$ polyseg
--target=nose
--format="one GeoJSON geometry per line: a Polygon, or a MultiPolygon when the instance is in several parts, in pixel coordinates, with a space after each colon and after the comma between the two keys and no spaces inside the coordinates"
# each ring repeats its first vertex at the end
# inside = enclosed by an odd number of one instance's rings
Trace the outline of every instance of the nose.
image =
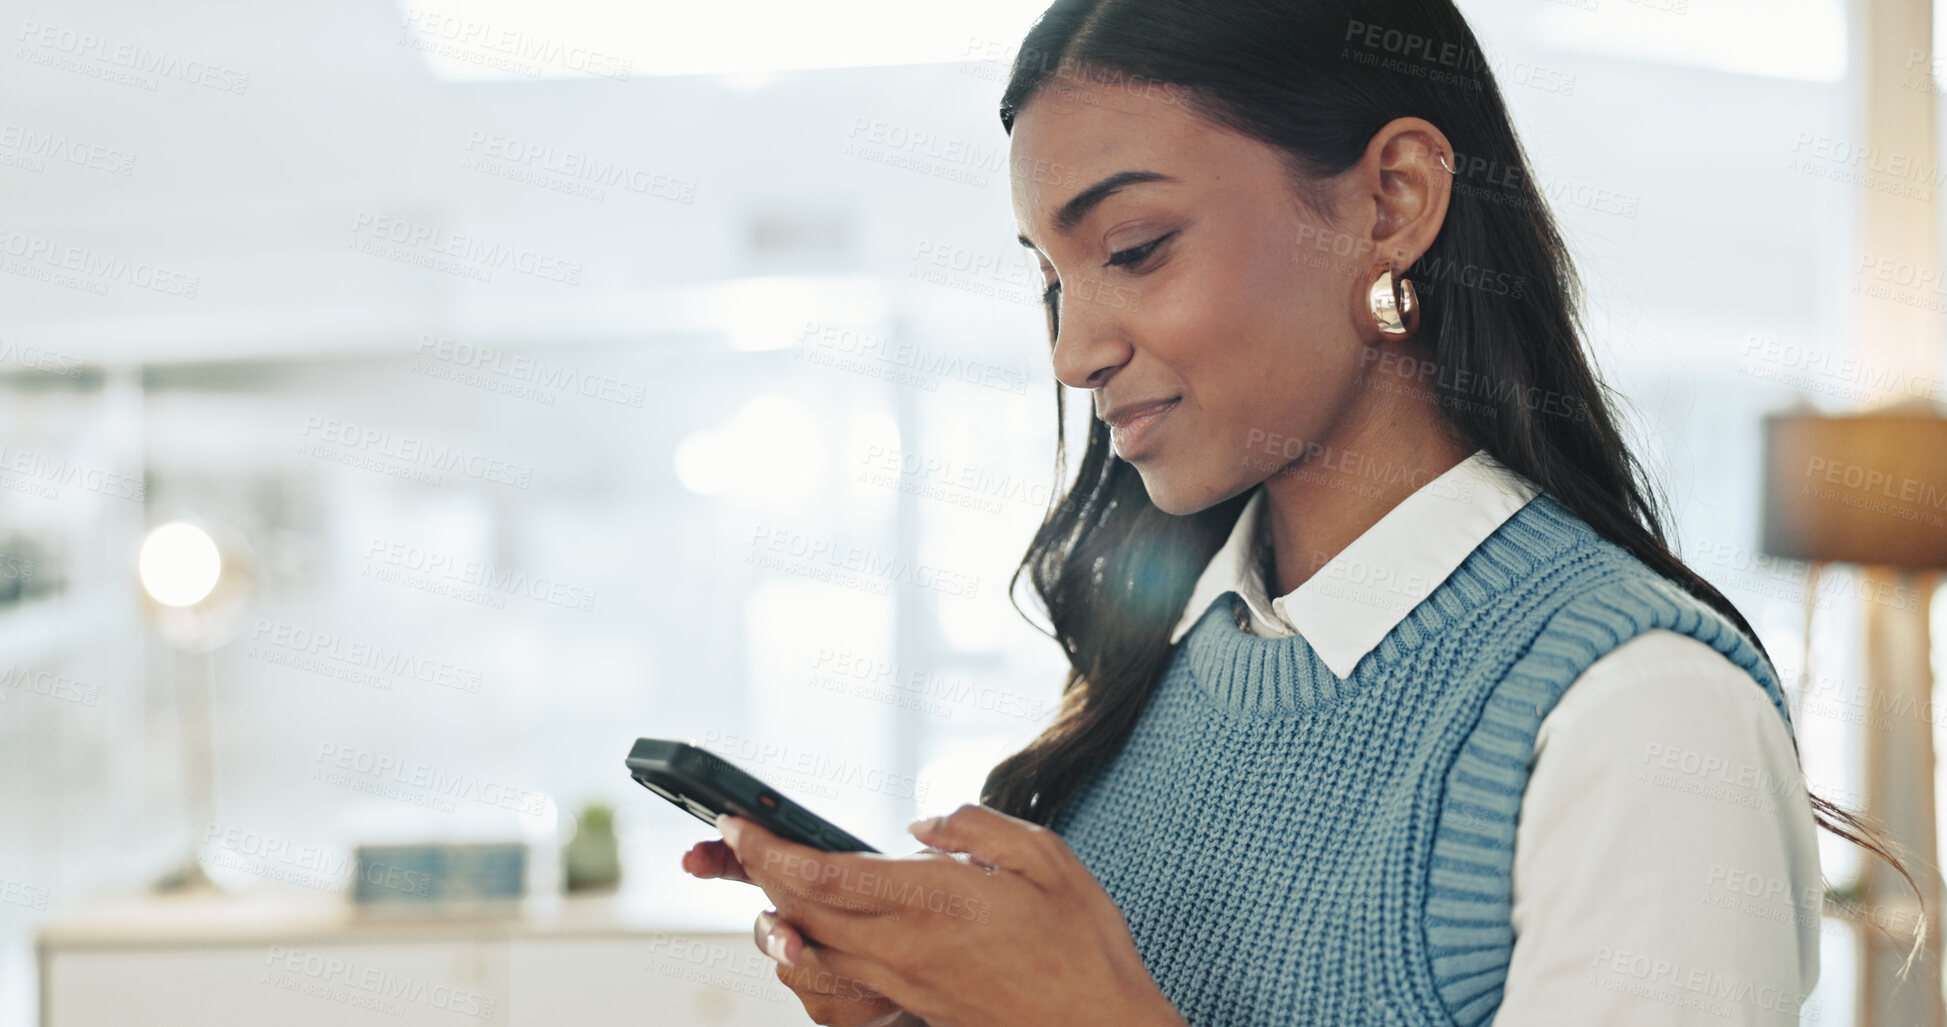
{"type": "Polygon", "coordinates": [[[1108,312],[1089,309],[1093,306],[1085,296],[1071,296],[1065,290],[1058,295],[1054,318],[1053,371],[1058,380],[1071,387],[1079,389],[1097,389],[1104,385],[1112,375],[1133,356],[1133,348],[1112,317],[1104,316],[1108,312]]]}

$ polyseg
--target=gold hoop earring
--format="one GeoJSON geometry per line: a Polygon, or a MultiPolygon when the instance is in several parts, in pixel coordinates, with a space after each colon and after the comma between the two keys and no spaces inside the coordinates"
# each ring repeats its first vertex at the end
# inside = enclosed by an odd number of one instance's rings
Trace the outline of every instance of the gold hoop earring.
{"type": "Polygon", "coordinates": [[[1380,332],[1393,336],[1408,336],[1418,329],[1419,305],[1411,282],[1403,278],[1399,279],[1395,288],[1391,267],[1384,267],[1369,289],[1368,298],[1370,311],[1380,332]]]}

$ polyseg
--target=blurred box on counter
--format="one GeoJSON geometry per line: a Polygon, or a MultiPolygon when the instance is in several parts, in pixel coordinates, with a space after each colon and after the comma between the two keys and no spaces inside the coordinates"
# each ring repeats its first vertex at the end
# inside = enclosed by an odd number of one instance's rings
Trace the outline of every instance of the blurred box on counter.
{"type": "Polygon", "coordinates": [[[364,910],[489,910],[516,905],[526,894],[527,846],[517,842],[434,843],[358,845],[354,851],[355,881],[351,894],[352,903],[364,910]]]}

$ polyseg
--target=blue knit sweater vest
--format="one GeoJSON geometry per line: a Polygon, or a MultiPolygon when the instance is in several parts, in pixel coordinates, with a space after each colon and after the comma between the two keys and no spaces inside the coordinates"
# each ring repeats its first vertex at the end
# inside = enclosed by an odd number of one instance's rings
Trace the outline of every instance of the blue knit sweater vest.
{"type": "Polygon", "coordinates": [[[1491,534],[1342,680],[1327,667],[1302,636],[1264,639],[1239,629],[1228,610],[1229,592],[1208,608],[1177,647],[1124,750],[1091,775],[1051,823],[1122,909],[1147,969],[1192,1027],[1486,1024],[1496,1015],[1512,950],[1511,875],[1517,819],[1539,724],[1574,679],[1603,654],[1644,631],[1661,627],[1689,635],[1721,652],[1765,690],[1790,732],[1791,720],[1773,670],[1749,640],[1723,617],[1601,536],[1544,492],[1491,534]]]}

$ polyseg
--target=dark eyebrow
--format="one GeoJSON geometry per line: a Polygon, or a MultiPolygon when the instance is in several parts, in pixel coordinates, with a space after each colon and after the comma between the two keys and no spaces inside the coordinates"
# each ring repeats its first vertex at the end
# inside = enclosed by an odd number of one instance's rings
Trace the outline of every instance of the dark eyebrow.
{"type": "MultiPolygon", "coordinates": [[[[1062,205],[1052,221],[1059,235],[1067,236],[1098,204],[1127,185],[1156,181],[1176,181],[1172,176],[1152,171],[1127,170],[1112,175],[1087,188],[1062,205]]],[[[1016,237],[1023,246],[1035,247],[1034,243],[1023,233],[1016,237]]]]}

